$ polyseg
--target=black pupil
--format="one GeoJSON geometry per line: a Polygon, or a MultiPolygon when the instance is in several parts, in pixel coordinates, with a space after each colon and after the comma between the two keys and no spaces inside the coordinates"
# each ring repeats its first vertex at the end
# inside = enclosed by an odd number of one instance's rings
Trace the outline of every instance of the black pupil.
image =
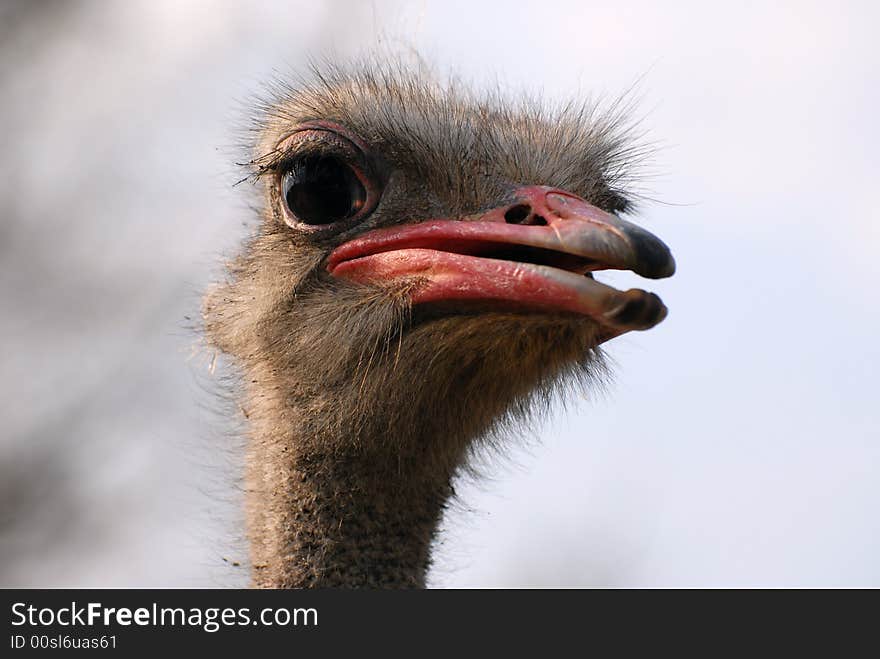
{"type": "Polygon", "coordinates": [[[363,206],[366,199],[366,192],[363,185],[353,170],[337,158],[306,158],[295,163],[285,175],[283,181],[283,192],[288,208],[303,223],[314,225],[328,224],[353,217],[363,206]]]}

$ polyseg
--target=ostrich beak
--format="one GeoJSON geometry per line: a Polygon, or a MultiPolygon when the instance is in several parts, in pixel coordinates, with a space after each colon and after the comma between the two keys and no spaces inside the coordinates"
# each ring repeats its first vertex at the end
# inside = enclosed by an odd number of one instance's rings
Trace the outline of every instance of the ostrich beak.
{"type": "Polygon", "coordinates": [[[542,186],[531,186],[517,189],[514,202],[476,215],[458,219],[439,219],[373,230],[338,247],[330,255],[326,269],[334,276],[364,283],[379,283],[406,278],[414,281],[410,295],[414,304],[437,304],[454,308],[465,304],[488,308],[570,313],[586,316],[604,327],[603,341],[631,330],[649,329],[664,319],[668,311],[657,295],[638,289],[620,291],[593,280],[591,272],[607,269],[629,270],[651,279],[672,276],[676,265],[668,247],[649,232],[606,212],[565,191],[542,186]]]}

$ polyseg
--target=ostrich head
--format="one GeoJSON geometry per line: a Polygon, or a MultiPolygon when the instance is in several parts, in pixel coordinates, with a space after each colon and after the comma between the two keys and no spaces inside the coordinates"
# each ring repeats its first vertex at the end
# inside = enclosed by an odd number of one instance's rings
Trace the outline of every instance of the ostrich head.
{"type": "Polygon", "coordinates": [[[593,279],[595,270],[624,269],[652,279],[672,275],[675,265],[667,247],[654,236],[617,216],[632,204],[624,183],[636,150],[627,138],[620,116],[603,116],[582,107],[546,114],[527,102],[511,107],[436,84],[402,68],[369,66],[321,71],[308,82],[278,89],[274,99],[263,106],[251,167],[263,193],[260,229],[230,267],[228,279],[206,296],[205,319],[209,339],[235,359],[244,374],[244,408],[254,429],[249,468],[249,510],[255,567],[275,575],[262,583],[277,585],[344,583],[419,585],[427,563],[427,545],[454,475],[475,443],[569,384],[585,382],[601,366],[598,345],[627,331],[648,329],[662,320],[667,311],[657,296],[640,290],[618,291],[593,279]],[[323,515],[355,530],[354,537],[332,537],[318,519],[323,515]],[[396,537],[395,542],[367,538],[367,549],[350,549],[368,535],[396,537]],[[413,545],[411,555],[393,560],[397,545],[413,545]],[[336,557],[332,562],[311,561],[305,554],[336,557]],[[376,561],[394,563],[395,568],[376,568],[376,561]],[[357,563],[355,572],[340,564],[357,563]]]}

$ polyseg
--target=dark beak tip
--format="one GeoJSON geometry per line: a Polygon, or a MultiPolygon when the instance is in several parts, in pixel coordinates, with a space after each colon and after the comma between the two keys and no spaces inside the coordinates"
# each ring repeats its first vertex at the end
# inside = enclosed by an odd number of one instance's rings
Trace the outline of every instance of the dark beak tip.
{"type": "Polygon", "coordinates": [[[669,253],[668,258],[663,268],[660,269],[655,278],[666,278],[670,277],[674,275],[676,271],[676,263],[671,253],[669,253]]]}
{"type": "Polygon", "coordinates": [[[676,264],[670,249],[661,240],[650,234],[645,232],[637,236],[632,236],[639,267],[638,274],[651,279],[660,279],[672,276],[676,270],[676,264]]]}
{"type": "Polygon", "coordinates": [[[612,325],[625,331],[650,329],[664,320],[668,314],[668,309],[656,294],[637,289],[633,289],[620,294],[621,302],[605,314],[605,320],[612,325]]]}

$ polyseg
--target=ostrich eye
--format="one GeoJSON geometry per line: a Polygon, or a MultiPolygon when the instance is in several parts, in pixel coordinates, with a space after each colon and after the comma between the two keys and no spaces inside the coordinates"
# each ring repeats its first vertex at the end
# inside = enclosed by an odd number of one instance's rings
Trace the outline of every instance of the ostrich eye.
{"type": "Polygon", "coordinates": [[[336,157],[306,157],[295,162],[283,176],[281,189],[287,208],[298,221],[310,225],[325,225],[353,217],[366,205],[367,192],[357,172],[349,165],[336,157]]]}

